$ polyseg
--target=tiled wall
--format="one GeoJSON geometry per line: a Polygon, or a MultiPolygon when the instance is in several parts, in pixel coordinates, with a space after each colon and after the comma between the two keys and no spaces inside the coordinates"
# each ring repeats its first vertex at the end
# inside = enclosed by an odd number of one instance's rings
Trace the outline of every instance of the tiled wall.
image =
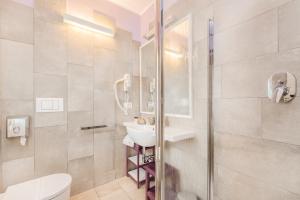
{"type": "Polygon", "coordinates": [[[215,192],[220,200],[246,200],[250,199],[265,200],[300,199],[300,139],[299,135],[300,103],[298,98],[287,104],[274,104],[267,97],[267,80],[274,73],[280,71],[287,71],[293,73],[300,81],[300,45],[299,41],[300,35],[300,0],[254,0],[250,1],[230,0],[219,0],[214,3],[214,11],[216,35],[215,40],[215,66],[214,71],[219,80],[215,80],[216,88],[219,92],[214,100],[215,144],[215,192]]]}
{"type": "Polygon", "coordinates": [[[206,164],[206,106],[207,56],[204,52],[207,52],[207,21],[209,17],[214,17],[215,25],[215,57],[213,93],[214,97],[213,101],[215,132],[215,199],[222,200],[281,200],[286,199],[293,200],[300,199],[300,139],[299,135],[300,125],[300,102],[297,98],[289,104],[273,104],[267,97],[267,80],[274,72],[283,71],[288,71],[294,74],[300,83],[300,28],[299,24],[300,16],[300,0],[210,0],[190,0],[186,1],[180,1],[167,12],[176,17],[191,12],[193,13],[193,41],[194,45],[193,70],[194,120],[175,119],[169,118],[170,125],[185,127],[194,127],[199,130],[196,139],[167,146],[166,160],[178,169],[180,178],[179,185],[180,190],[194,191],[201,199],[206,199],[205,194],[206,184],[205,180],[206,164]]]}
{"type": "MultiPolygon", "coordinates": [[[[62,15],[65,11],[66,5],[64,0],[45,1],[37,0],[33,8],[8,0],[0,0],[0,73],[1,145],[2,178],[0,182],[4,189],[9,185],[21,182],[32,178],[59,172],[69,172],[73,178],[72,193],[77,193],[124,175],[124,162],[125,157],[124,150],[121,140],[124,134],[124,129],[119,125],[123,116],[115,106],[113,92],[113,81],[122,77],[126,71],[138,76],[138,43],[133,41],[129,33],[119,29],[115,38],[111,38],[89,32],[62,23],[62,15]],[[7,115],[31,115],[31,130],[27,146],[21,146],[18,139],[6,139],[5,134],[5,120],[7,115]],[[35,113],[35,97],[64,97],[64,112],[50,113],[35,113]],[[109,128],[101,130],[80,131],[80,127],[107,124],[109,128]]],[[[132,112],[138,111],[136,106],[132,112]]]]}

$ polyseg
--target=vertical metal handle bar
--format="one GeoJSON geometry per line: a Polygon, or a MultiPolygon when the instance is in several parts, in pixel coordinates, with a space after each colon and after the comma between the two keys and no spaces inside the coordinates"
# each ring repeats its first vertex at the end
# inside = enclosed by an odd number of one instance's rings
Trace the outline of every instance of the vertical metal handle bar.
{"type": "Polygon", "coordinates": [[[156,127],[156,173],[155,177],[156,183],[156,187],[155,200],[164,200],[164,162],[163,158],[164,146],[164,132],[163,134],[164,126],[164,104],[163,77],[164,73],[163,72],[163,47],[164,49],[163,41],[164,37],[163,20],[164,10],[163,8],[164,0],[156,0],[155,4],[156,16],[155,42],[156,50],[157,61],[156,72],[156,87],[157,89],[156,96],[156,127]]]}
{"type": "Polygon", "coordinates": [[[209,32],[208,34],[209,40],[208,48],[209,53],[208,78],[208,111],[207,115],[208,119],[208,130],[207,135],[208,133],[208,139],[207,144],[208,142],[207,153],[208,157],[207,164],[208,175],[207,176],[207,199],[209,200],[213,200],[214,168],[214,135],[213,114],[213,83],[213,77],[214,55],[214,22],[211,18],[208,23],[208,28],[209,32]]]}

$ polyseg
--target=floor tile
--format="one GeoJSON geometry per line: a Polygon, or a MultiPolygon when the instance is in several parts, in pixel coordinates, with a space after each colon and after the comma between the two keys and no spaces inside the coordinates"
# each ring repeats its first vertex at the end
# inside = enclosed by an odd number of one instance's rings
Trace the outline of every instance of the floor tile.
{"type": "Polygon", "coordinates": [[[72,197],[71,200],[100,200],[97,195],[96,191],[93,189],[91,190],[89,190],[85,192],[79,194],[72,197]]]}
{"type": "Polygon", "coordinates": [[[121,188],[121,187],[117,181],[112,181],[112,182],[96,187],[95,190],[99,197],[101,198],[106,196],[114,192],[123,191],[121,188]]]}
{"type": "Polygon", "coordinates": [[[111,194],[107,195],[106,196],[101,198],[101,200],[130,200],[130,199],[125,191],[121,190],[117,190],[119,191],[112,192],[111,194]]]}

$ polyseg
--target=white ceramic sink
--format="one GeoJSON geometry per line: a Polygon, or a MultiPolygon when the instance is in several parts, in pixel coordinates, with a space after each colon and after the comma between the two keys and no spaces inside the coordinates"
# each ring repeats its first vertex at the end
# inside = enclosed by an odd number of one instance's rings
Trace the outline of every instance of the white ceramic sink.
{"type": "Polygon", "coordinates": [[[154,126],[144,125],[140,125],[133,122],[123,122],[124,126],[126,127],[127,133],[129,136],[129,137],[133,139],[136,144],[146,147],[155,146],[156,141],[155,128],[154,126]]]}
{"type": "MultiPolygon", "coordinates": [[[[155,127],[156,126],[144,125],[140,125],[134,122],[124,122],[123,124],[126,128],[128,135],[133,139],[136,144],[147,147],[152,146],[154,146],[156,142],[155,127]]],[[[164,140],[170,142],[178,142],[183,140],[190,139],[195,137],[197,131],[193,130],[186,129],[182,129],[171,127],[165,127],[164,132],[164,140]]]]}

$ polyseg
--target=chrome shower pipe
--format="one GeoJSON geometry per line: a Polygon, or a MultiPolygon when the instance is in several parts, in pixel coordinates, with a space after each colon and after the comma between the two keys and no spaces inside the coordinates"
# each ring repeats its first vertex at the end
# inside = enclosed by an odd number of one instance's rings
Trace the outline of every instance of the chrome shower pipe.
{"type": "Polygon", "coordinates": [[[164,47],[163,43],[164,33],[163,25],[164,25],[163,19],[164,13],[163,4],[164,6],[164,0],[156,0],[155,3],[156,16],[155,25],[155,45],[157,62],[156,69],[156,107],[155,111],[156,117],[156,128],[155,126],[156,134],[156,165],[155,186],[156,190],[155,197],[156,200],[164,200],[164,153],[163,148],[164,150],[164,92],[163,88],[164,78],[163,55],[163,51],[164,47]]]}

